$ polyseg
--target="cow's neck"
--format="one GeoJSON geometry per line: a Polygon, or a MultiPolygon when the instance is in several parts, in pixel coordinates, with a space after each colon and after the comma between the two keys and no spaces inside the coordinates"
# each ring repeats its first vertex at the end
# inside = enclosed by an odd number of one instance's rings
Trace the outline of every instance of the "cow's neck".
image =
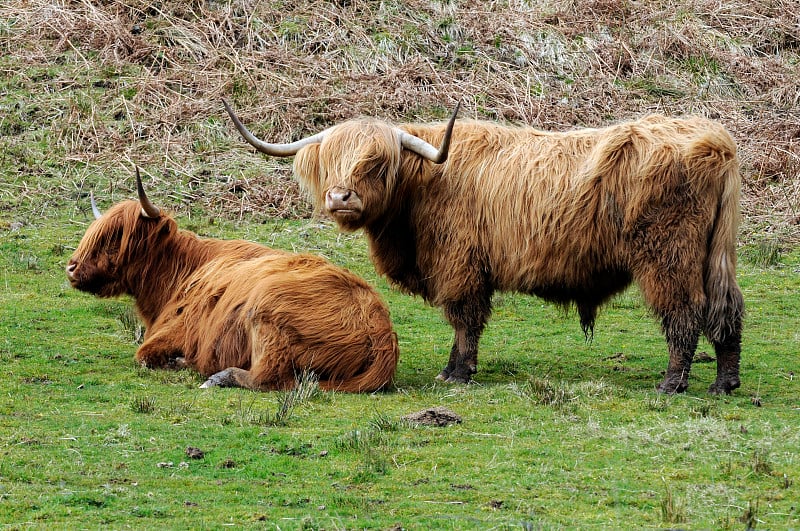
{"type": "Polygon", "coordinates": [[[364,229],[369,242],[371,258],[378,273],[384,276],[400,288],[408,292],[425,296],[425,287],[417,263],[416,235],[409,217],[409,212],[407,208],[400,208],[392,211],[392,216],[379,219],[364,229]]]}
{"type": "Polygon", "coordinates": [[[149,271],[142,271],[131,280],[130,293],[135,299],[138,312],[148,327],[157,319],[170,299],[172,299],[186,279],[200,267],[214,257],[215,253],[211,240],[205,240],[188,231],[179,231],[171,237],[170,245],[162,246],[152,257],[149,271]]]}

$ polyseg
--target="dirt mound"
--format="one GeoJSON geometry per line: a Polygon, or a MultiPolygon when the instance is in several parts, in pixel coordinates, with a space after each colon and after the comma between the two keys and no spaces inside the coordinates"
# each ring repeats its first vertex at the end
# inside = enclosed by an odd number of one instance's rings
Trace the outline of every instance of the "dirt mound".
{"type": "Polygon", "coordinates": [[[430,426],[443,427],[453,424],[460,424],[462,421],[461,417],[451,410],[443,406],[436,406],[403,416],[402,420],[406,421],[413,424],[430,426]]]}

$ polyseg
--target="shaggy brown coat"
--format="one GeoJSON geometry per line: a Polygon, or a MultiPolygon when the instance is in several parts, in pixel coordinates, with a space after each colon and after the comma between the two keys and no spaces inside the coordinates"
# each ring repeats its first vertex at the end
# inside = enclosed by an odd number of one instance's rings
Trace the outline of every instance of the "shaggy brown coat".
{"type": "Polygon", "coordinates": [[[301,148],[293,165],[299,181],[344,230],[364,229],[376,269],[407,292],[418,294],[442,309],[456,331],[450,359],[438,378],[465,383],[476,370],[479,338],[491,313],[491,298],[494,290],[515,291],[536,295],[563,305],[576,305],[585,333],[592,334],[598,307],[636,281],[648,305],[661,320],[671,357],[659,391],[680,393],[687,388],[690,367],[701,331],[713,343],[717,356],[717,378],[708,391],[725,394],[738,387],[743,300],[736,282],[736,237],[739,218],[740,175],[735,143],[720,124],[701,118],[675,119],[651,115],[641,120],[601,128],[557,133],[477,121],[457,121],[446,163],[435,165],[400,148],[396,132],[401,129],[434,145],[444,136],[445,124],[392,126],[375,120],[351,120],[327,130],[322,141],[301,148]]]}
{"type": "Polygon", "coordinates": [[[189,231],[179,230],[174,219],[163,214],[154,219],[142,215],[139,201],[128,201],[116,205],[91,224],[70,261],[66,270],[73,287],[105,298],[130,294],[146,327],[146,336],[135,357],[142,365],[150,368],[191,366],[209,379],[202,387],[217,385],[263,390],[293,388],[299,372],[314,372],[322,389],[352,392],[370,392],[386,386],[392,379],[398,359],[398,347],[387,309],[378,294],[362,279],[314,255],[286,253],[249,242],[202,239],[189,231]]]}

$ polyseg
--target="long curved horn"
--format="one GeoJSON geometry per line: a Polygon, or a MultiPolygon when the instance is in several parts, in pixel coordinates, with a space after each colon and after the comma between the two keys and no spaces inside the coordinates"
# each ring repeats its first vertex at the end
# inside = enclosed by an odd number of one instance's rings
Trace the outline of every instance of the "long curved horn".
{"type": "Polygon", "coordinates": [[[402,147],[415,153],[436,164],[440,164],[446,161],[448,156],[453,127],[460,107],[460,102],[458,102],[447,125],[443,139],[438,150],[433,146],[427,142],[419,138],[399,129],[400,138],[402,147]]]}
{"type": "Polygon", "coordinates": [[[136,168],[136,178],[138,195],[141,206],[141,215],[146,218],[158,218],[160,215],[160,209],[153,204],[146,195],[142,183],[138,166],[136,168]]]}
{"type": "Polygon", "coordinates": [[[280,157],[287,157],[295,155],[300,149],[307,145],[321,142],[324,138],[330,128],[324,131],[289,144],[276,144],[264,142],[251,133],[242,123],[224,98],[222,102],[233,123],[243,138],[257,150],[268,155],[280,157]]]}
{"type": "Polygon", "coordinates": [[[95,219],[99,219],[102,215],[102,214],[97,205],[92,191],[90,191],[90,201],[93,214],[95,219]]]}

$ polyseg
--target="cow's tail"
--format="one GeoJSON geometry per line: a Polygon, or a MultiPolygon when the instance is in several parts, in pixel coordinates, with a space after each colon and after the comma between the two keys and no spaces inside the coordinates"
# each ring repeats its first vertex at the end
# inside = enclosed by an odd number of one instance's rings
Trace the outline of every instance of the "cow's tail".
{"type": "Polygon", "coordinates": [[[340,380],[320,381],[319,384],[322,389],[328,391],[353,392],[353,393],[377,391],[386,388],[390,384],[395,373],[399,357],[399,349],[396,334],[392,329],[389,321],[384,328],[370,334],[371,343],[369,364],[362,372],[348,379],[340,380]]]}
{"type": "Polygon", "coordinates": [[[740,200],[741,178],[735,143],[728,133],[720,126],[712,126],[708,132],[691,146],[688,156],[690,166],[695,172],[695,176],[706,180],[706,189],[718,196],[717,207],[711,230],[705,272],[706,310],[704,332],[709,340],[719,343],[740,334],[744,306],[743,297],[736,281],[736,240],[740,218],[740,200]]]}

